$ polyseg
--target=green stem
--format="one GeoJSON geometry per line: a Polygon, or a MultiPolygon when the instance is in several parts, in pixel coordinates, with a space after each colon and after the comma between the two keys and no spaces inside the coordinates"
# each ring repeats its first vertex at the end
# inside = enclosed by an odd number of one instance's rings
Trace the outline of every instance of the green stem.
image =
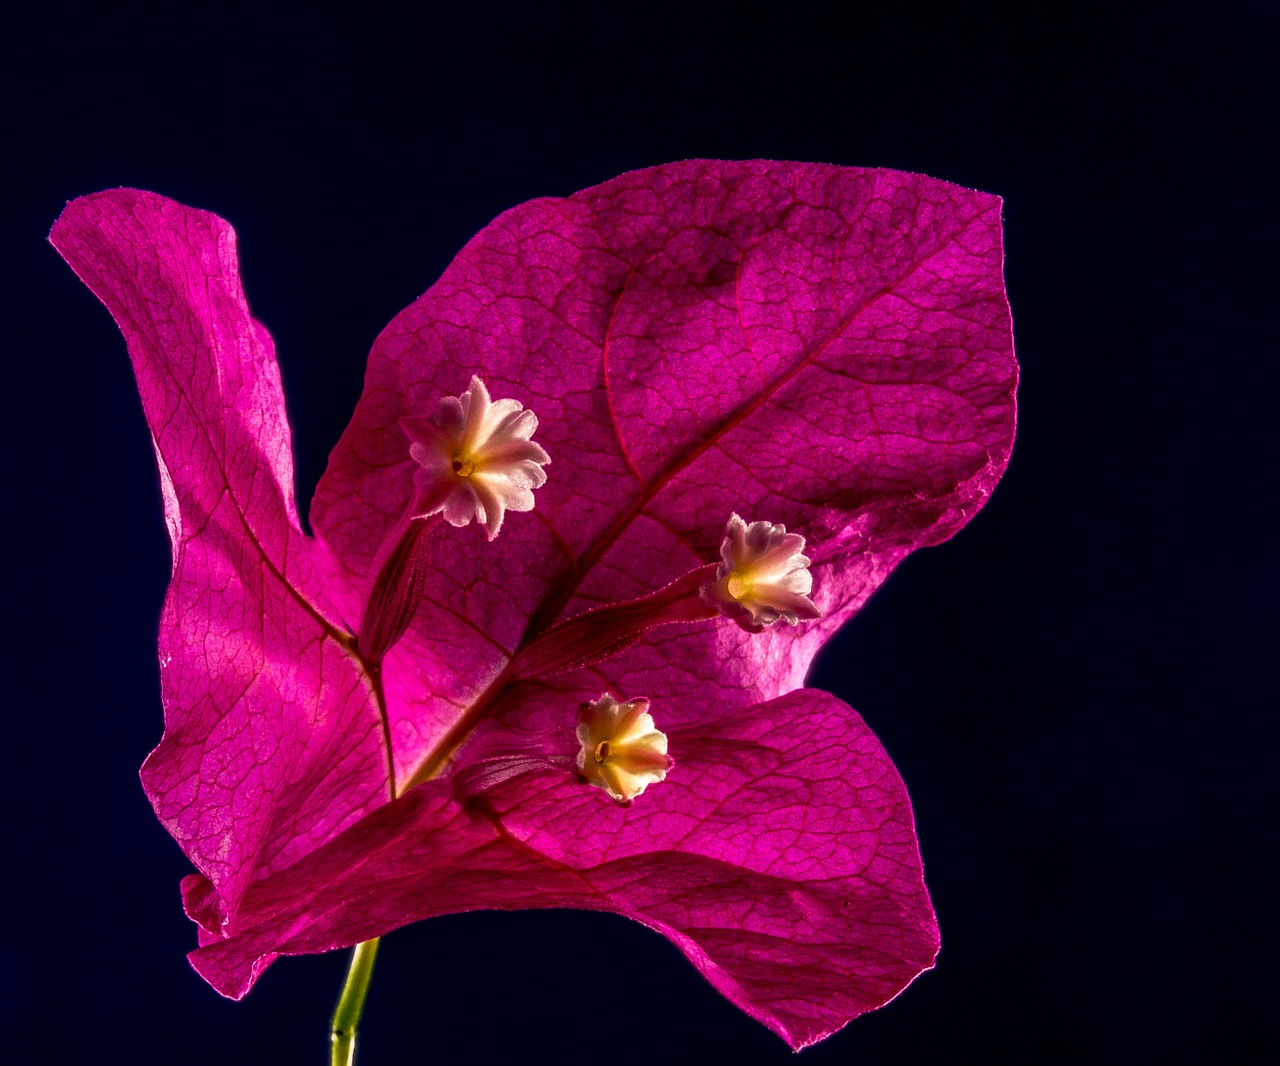
{"type": "Polygon", "coordinates": [[[379,942],[378,937],[357,945],[354,949],[346,981],[331,1022],[332,1066],[353,1066],[355,1053],[356,1033],[363,1010],[379,942]]]}

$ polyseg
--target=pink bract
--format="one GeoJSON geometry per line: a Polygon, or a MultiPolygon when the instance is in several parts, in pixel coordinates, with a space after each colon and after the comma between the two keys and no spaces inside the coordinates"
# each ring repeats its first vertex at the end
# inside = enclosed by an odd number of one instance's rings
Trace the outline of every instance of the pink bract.
{"type": "Polygon", "coordinates": [[[830,695],[801,687],[814,654],[912,549],[947,539],[981,507],[1005,468],[1014,435],[1016,367],[1002,277],[999,199],[914,174],[795,163],[692,161],[627,174],[564,199],[539,199],[508,211],[474,238],[433,287],[392,322],[373,345],[362,398],[316,492],[309,538],[296,516],[289,430],[271,337],[250,315],[240,284],[233,229],[216,216],[134,189],[106,191],[71,202],[51,232],[54,245],[109,309],[125,334],[156,448],[174,564],[159,637],[165,734],[141,772],[155,811],[200,872],[182,883],[186,910],[201,928],[193,965],[223,995],[242,997],[275,956],[347,947],[423,917],[481,908],[575,907],[618,912],[662,932],[729,999],[799,1048],[892,998],[935,959],[938,943],[905,788],[885,752],[854,711],[830,695]],[[537,440],[553,458],[532,513],[510,513],[492,544],[481,526],[432,526],[429,555],[403,550],[424,590],[415,612],[383,627],[391,647],[380,664],[361,654],[355,632],[416,491],[404,419],[423,418],[473,377],[537,414],[537,440]],[[734,513],[803,534],[821,620],[752,633],[696,605],[697,573],[717,562],[727,519],[734,513]],[[575,778],[577,707],[606,693],[649,700],[676,767],[628,808],[575,778]],[[664,604],[658,627],[635,626],[630,600],[664,604]],[[576,658],[556,645],[591,630],[597,643],[576,658]],[[590,626],[551,627],[600,607],[590,626]]]}

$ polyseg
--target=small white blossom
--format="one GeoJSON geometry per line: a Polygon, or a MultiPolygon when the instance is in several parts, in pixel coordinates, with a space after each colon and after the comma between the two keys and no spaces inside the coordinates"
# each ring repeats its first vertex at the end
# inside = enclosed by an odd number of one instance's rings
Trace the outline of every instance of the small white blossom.
{"type": "Polygon", "coordinates": [[[535,415],[513,399],[491,400],[483,381],[473,376],[467,390],[459,396],[442,398],[435,414],[428,419],[404,418],[400,423],[411,440],[410,454],[419,466],[413,477],[418,491],[413,517],[424,517],[441,512],[450,525],[465,526],[473,520],[485,525],[490,541],[499,533],[505,511],[531,511],[534,507],[533,490],[546,483],[546,475],[542,468],[551,459],[544,449],[530,439],[539,424],[535,415]]]}
{"type": "Polygon", "coordinates": [[[809,597],[812,587],[809,558],[804,555],[805,540],[802,535],[787,532],[785,526],[758,521],[747,524],[735,513],[729,518],[721,547],[722,560],[714,580],[701,588],[702,598],[750,632],[757,632],[781,619],[794,626],[799,620],[819,618],[821,613],[809,597]]]}
{"type": "Polygon", "coordinates": [[[647,699],[639,698],[621,703],[606,694],[596,701],[584,703],[580,708],[577,732],[581,747],[577,759],[578,773],[585,781],[604,790],[609,796],[620,803],[628,803],[643,793],[649,784],[663,781],[673,762],[667,753],[667,736],[655,728],[647,699]]]}

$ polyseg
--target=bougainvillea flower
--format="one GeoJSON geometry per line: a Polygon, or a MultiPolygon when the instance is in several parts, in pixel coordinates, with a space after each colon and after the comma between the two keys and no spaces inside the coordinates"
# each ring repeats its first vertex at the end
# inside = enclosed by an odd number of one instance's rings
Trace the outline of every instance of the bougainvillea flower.
{"type": "Polygon", "coordinates": [[[577,762],[578,777],[601,788],[616,801],[629,803],[642,794],[648,785],[664,780],[673,763],[668,753],[667,736],[657,729],[649,712],[649,701],[643,698],[619,702],[606,693],[600,700],[584,703],[579,711],[578,728],[579,750],[577,762]]]}
{"type": "Polygon", "coordinates": [[[802,683],[815,653],[912,549],[946,540],[981,507],[1006,465],[1013,437],[1015,376],[996,198],[916,175],[815,165],[693,161],[632,173],[564,199],[537,200],[508,211],[472,240],[432,288],[387,326],[372,348],[363,396],[312,501],[312,537],[299,524],[280,378],[268,332],[250,316],[238,275],[234,233],[221,219],[144,192],[114,189],[69,204],[51,240],[112,313],[126,337],[154,441],[174,562],[159,635],[165,734],[141,773],[153,807],[199,871],[183,882],[184,907],[200,929],[192,964],[222,994],[240,998],[275,957],[354,945],[421,917],[480,908],[578,907],[626,914],[667,936],[724,995],[798,1048],[891,998],[934,960],[938,942],[905,790],[885,752],[851,707],[802,683]],[[580,709],[606,695],[636,720],[587,723],[587,731],[615,729],[639,770],[644,748],[670,762],[620,803],[581,766],[580,709]],[[761,625],[740,626],[703,590],[732,574],[734,561],[749,563],[727,596],[761,625]],[[499,474],[478,493],[457,482],[489,464],[499,474]],[[763,627],[765,607],[800,624],[763,627]]]}
{"type": "Polygon", "coordinates": [[[419,466],[413,478],[421,496],[410,506],[415,518],[441,513],[450,524],[461,527],[474,519],[485,526],[490,541],[499,533],[505,510],[530,511],[534,508],[533,490],[546,482],[543,466],[551,461],[544,449],[530,439],[537,426],[536,416],[511,399],[492,402],[483,381],[474,376],[462,396],[441,399],[436,415],[432,419],[403,418],[401,426],[411,441],[409,453],[419,466]]]}
{"type": "Polygon", "coordinates": [[[796,626],[800,619],[815,619],[821,614],[809,596],[812,589],[811,560],[803,554],[805,544],[803,536],[787,532],[785,526],[764,522],[745,523],[737,514],[731,514],[721,548],[722,562],[717,570],[715,582],[704,585],[701,590],[703,598],[734,619],[745,629],[754,633],[781,620],[796,626]]]}

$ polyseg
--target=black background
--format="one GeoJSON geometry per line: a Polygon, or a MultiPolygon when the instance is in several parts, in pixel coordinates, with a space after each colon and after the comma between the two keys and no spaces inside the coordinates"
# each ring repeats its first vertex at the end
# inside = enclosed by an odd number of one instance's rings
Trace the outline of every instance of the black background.
{"type": "MultiPolygon", "coordinates": [[[[1023,375],[1020,432],[1008,475],[985,510],[950,544],[914,555],[828,649],[813,678],[860,709],[908,781],[944,943],[938,966],[893,1003],[804,1054],[803,1062],[1253,1062],[1276,1037],[1273,944],[1276,836],[1263,791],[1276,766],[1274,657],[1278,616],[1276,175],[1265,163],[1277,134],[1280,16],[1273,2],[1028,6],[1027,11],[791,4],[755,14],[740,4],[489,5],[392,17],[370,5],[60,9],[8,17],[3,42],[6,606],[0,1034],[6,1062],[320,1063],[346,953],[279,961],[242,1004],[221,1001],[184,962],[195,940],[176,890],[189,865],[150,813],[135,773],[161,730],[154,634],[169,563],[149,442],[120,338],[108,316],[43,240],[66,199],[111,185],[139,185],[221,214],[237,227],[248,298],[276,339],[295,436],[299,498],[307,500],[360,392],[364,358],[377,330],[432,282],[466,240],[500,211],[534,196],[567,194],[630,169],[692,156],[793,159],[916,170],[1005,196],[1007,278],[1023,375]]],[[[719,998],[661,937],[612,916],[552,912],[458,916],[407,928],[385,939],[362,1035],[362,1062],[787,1062],[784,1044],[719,998]]]]}

